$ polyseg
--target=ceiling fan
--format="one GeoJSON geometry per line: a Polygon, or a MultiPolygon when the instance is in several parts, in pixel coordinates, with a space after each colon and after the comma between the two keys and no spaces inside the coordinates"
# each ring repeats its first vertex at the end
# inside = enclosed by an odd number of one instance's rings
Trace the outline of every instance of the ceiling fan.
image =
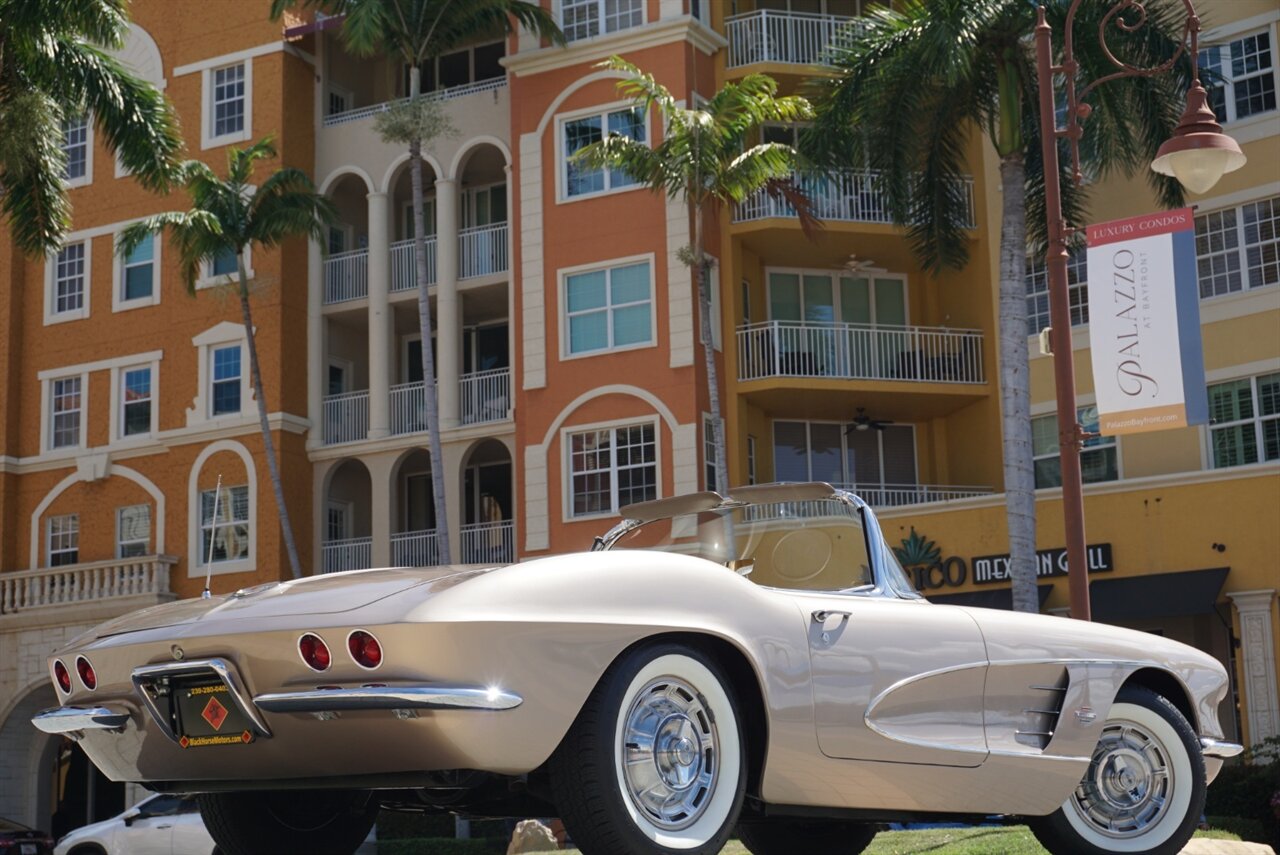
{"type": "Polygon", "coordinates": [[[852,420],[852,422],[845,432],[847,434],[857,431],[865,431],[871,429],[881,431],[888,425],[894,424],[893,420],[878,419],[874,419],[866,415],[865,408],[858,407],[857,414],[852,420]]]}
{"type": "Polygon", "coordinates": [[[847,259],[842,264],[842,268],[849,273],[857,276],[869,272],[881,272],[883,268],[878,267],[874,261],[870,259],[859,259],[855,253],[850,253],[847,259]]]}

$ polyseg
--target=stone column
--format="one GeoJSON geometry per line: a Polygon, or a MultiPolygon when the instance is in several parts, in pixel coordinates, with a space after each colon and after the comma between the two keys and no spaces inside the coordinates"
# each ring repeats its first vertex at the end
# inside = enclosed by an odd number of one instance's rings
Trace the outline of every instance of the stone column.
{"type": "Polygon", "coordinates": [[[393,322],[389,302],[390,276],[390,237],[387,193],[374,192],[367,195],[368,213],[368,335],[369,357],[369,439],[379,439],[390,435],[390,412],[389,397],[391,381],[391,365],[390,354],[393,337],[393,322]]]}
{"type": "Polygon", "coordinates": [[[396,453],[386,453],[362,458],[367,467],[371,482],[370,511],[371,567],[385,567],[392,565],[390,541],[393,515],[392,495],[396,487],[393,478],[396,457],[396,453]]]}
{"type": "Polygon", "coordinates": [[[1239,620],[1241,645],[1238,657],[1243,684],[1240,688],[1243,694],[1249,744],[1256,744],[1270,737],[1280,735],[1280,699],[1277,692],[1277,667],[1273,626],[1273,603],[1276,597],[1276,589],[1259,590],[1228,593],[1235,606],[1239,620]]]}
{"type": "Polygon", "coordinates": [[[324,444],[324,398],[327,374],[326,359],[325,320],[323,314],[323,272],[322,249],[318,241],[311,239],[308,244],[307,267],[307,321],[308,417],[310,425],[307,447],[318,447],[324,444]]]}
{"type": "Polygon", "coordinates": [[[459,427],[460,422],[459,382],[461,347],[461,316],[457,290],[459,239],[459,204],[456,180],[446,179],[436,181],[437,253],[437,283],[436,314],[437,362],[436,367],[441,430],[459,427]]]}

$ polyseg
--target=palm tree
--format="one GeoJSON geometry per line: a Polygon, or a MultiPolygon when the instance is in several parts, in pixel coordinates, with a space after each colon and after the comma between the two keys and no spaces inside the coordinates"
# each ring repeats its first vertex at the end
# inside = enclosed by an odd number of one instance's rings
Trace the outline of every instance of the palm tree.
{"type": "Polygon", "coordinates": [[[683,253],[698,279],[700,336],[703,345],[714,437],[716,487],[723,491],[729,487],[725,443],[711,325],[711,283],[705,247],[704,222],[707,211],[714,206],[735,204],[762,190],[787,197],[800,215],[807,232],[812,222],[808,202],[790,182],[797,165],[797,152],[789,145],[778,143],[743,144],[767,122],[795,122],[813,118],[808,100],[797,96],[777,97],[777,83],[765,74],[750,74],[737,83],[727,83],[702,106],[682,107],[666,87],[625,59],[616,56],[599,64],[629,75],[617,87],[646,113],[656,106],[665,135],[657,147],[614,133],[575,152],[575,158],[591,168],[616,167],[653,191],[684,199],[690,207],[694,228],[692,246],[683,253]]]}
{"type": "Polygon", "coordinates": [[[436,516],[438,562],[447,565],[451,560],[434,358],[430,345],[432,330],[425,237],[424,196],[421,154],[423,143],[448,132],[451,127],[435,102],[421,96],[421,66],[483,34],[497,32],[509,34],[518,26],[561,44],[565,40],[553,17],[534,0],[287,0],[272,0],[273,19],[295,6],[344,16],[341,35],[356,55],[387,55],[397,58],[411,69],[408,101],[387,112],[378,122],[385,141],[407,144],[410,156],[414,218],[414,249],[417,285],[426,417],[432,465],[433,500],[436,516]]]}
{"type": "Polygon", "coordinates": [[[0,212],[7,220],[19,249],[34,256],[57,250],[70,225],[70,208],[63,180],[67,160],[62,145],[64,120],[91,114],[101,138],[145,188],[165,190],[177,166],[182,143],[175,116],[168,102],[150,85],[132,76],[105,51],[121,47],[128,29],[127,0],[76,0],[70,3],[51,3],[46,0],[0,0],[0,212]]]}
{"type": "MultiPolygon", "coordinates": [[[[879,9],[850,28],[828,53],[837,73],[814,83],[818,122],[806,141],[832,162],[854,163],[876,170],[895,221],[903,226],[921,265],[931,273],[966,265],[969,211],[962,187],[966,141],[975,128],[985,133],[999,157],[1003,207],[1000,232],[999,343],[1004,472],[1014,609],[1038,612],[1035,552],[1035,484],[1032,456],[1025,274],[1030,221],[1032,250],[1043,254],[1045,223],[1035,55],[1029,37],[1036,23],[1036,4],[1018,0],[905,0],[891,9],[879,9]]],[[[1185,68],[1181,74],[1119,79],[1097,89],[1081,147],[1083,171],[1100,176],[1143,169],[1176,125],[1188,80],[1185,68]]],[[[1129,31],[1112,20],[1106,29],[1112,52],[1138,67],[1155,67],[1175,54],[1182,30],[1167,4],[1146,3],[1147,24],[1129,31]]],[[[1082,3],[1076,15],[1074,45],[1082,82],[1115,72],[1097,35],[1114,3],[1082,3]]],[[[1066,221],[1081,223],[1083,196],[1070,173],[1062,180],[1066,221]]],[[[1174,207],[1182,202],[1178,183],[1146,171],[1162,203],[1174,207]]],[[[1068,0],[1045,0],[1055,33],[1063,33],[1068,0]]],[[[1119,14],[1127,26],[1138,24],[1134,9],[1119,14]]],[[[1065,174],[1071,158],[1061,157],[1065,174]]]]}
{"type": "Polygon", "coordinates": [[[328,225],[337,219],[333,203],[318,194],[310,178],[299,169],[281,168],[272,173],[254,191],[252,183],[257,162],[274,158],[277,153],[269,137],[243,149],[229,149],[227,178],[221,178],[202,161],[188,161],[181,165],[179,182],[193,201],[189,211],[156,214],[128,226],[119,238],[117,254],[125,257],[156,232],[167,231],[177,250],[182,277],[191,295],[202,269],[220,257],[234,256],[238,275],[227,283],[234,287],[240,305],[259,420],[274,495],[293,577],[300,578],[302,573],[287,508],[273,438],[270,430],[252,317],[245,254],[249,247],[275,248],[294,237],[324,238],[328,225]]]}

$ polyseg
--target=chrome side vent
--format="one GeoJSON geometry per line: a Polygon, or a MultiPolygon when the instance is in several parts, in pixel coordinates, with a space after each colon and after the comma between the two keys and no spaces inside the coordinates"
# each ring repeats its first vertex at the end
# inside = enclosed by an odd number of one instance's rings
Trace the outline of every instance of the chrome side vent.
{"type": "Polygon", "coordinates": [[[1028,687],[1034,700],[1030,706],[1022,710],[1023,726],[1015,730],[1015,741],[1044,751],[1052,738],[1058,726],[1067,690],[1068,680],[1068,673],[1063,668],[1056,681],[1033,684],[1028,687]]]}

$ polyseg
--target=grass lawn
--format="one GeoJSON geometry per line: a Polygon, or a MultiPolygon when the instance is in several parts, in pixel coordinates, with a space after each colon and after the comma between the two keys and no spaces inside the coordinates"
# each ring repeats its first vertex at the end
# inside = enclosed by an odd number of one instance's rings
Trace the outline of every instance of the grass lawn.
{"type": "MultiPolygon", "coordinates": [[[[894,832],[880,832],[866,851],[866,855],[914,855],[926,853],[930,855],[1040,855],[1045,852],[1025,826],[958,828],[894,832]]],[[[748,851],[737,841],[731,841],[720,855],[749,855],[748,851]]],[[[1217,830],[1196,833],[1196,837],[1210,837],[1218,839],[1239,840],[1235,835],[1217,830]]],[[[797,855],[804,855],[803,843],[798,840],[797,855]]],[[[577,855],[578,850],[566,850],[566,854],[573,853],[577,855]]]]}

